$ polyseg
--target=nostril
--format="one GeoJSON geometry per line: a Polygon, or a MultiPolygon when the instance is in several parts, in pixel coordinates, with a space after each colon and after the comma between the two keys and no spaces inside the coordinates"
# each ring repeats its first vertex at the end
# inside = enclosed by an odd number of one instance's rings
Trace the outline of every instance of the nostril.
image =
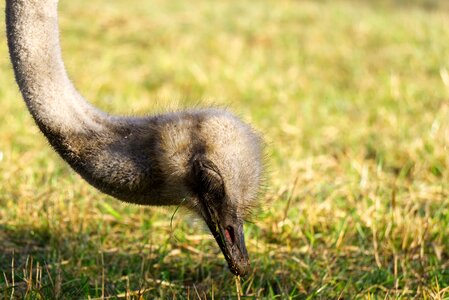
{"type": "Polygon", "coordinates": [[[230,225],[226,227],[225,232],[226,237],[229,243],[230,241],[231,245],[234,245],[235,241],[235,235],[234,228],[230,225]]]}

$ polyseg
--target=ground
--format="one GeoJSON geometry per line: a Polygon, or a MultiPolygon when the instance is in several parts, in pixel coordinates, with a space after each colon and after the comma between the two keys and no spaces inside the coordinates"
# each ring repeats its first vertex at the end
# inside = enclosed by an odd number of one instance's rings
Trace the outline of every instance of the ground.
{"type": "Polygon", "coordinates": [[[444,1],[343,1],[243,0],[216,1],[196,0],[64,1],[60,3],[60,19],[63,53],[70,76],[85,97],[109,113],[140,115],[195,106],[225,106],[249,122],[263,135],[266,142],[267,171],[264,192],[260,198],[261,205],[246,227],[247,244],[253,269],[249,276],[240,280],[242,292],[237,292],[238,281],[228,270],[220,251],[202,223],[181,211],[173,215],[176,208],[150,208],[123,204],[94,190],[77,175],[53,152],[27,112],[14,81],[8,57],[4,29],[0,36],[0,298],[94,298],[195,299],[232,297],[298,299],[401,298],[440,299],[449,297],[449,44],[449,5],[444,1]]]}

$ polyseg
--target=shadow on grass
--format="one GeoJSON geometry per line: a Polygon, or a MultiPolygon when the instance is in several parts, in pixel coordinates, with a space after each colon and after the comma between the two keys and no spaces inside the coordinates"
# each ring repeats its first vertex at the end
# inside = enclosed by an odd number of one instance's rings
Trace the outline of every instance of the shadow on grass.
{"type": "Polygon", "coordinates": [[[430,12],[441,10],[445,10],[445,11],[449,10],[449,3],[446,1],[424,0],[380,0],[374,1],[370,0],[366,0],[362,2],[364,2],[368,5],[375,8],[380,7],[386,7],[389,9],[403,10],[406,11],[412,9],[418,9],[430,12]]]}
{"type": "MultiPolygon", "coordinates": [[[[179,296],[183,298],[198,294],[206,296],[211,293],[211,286],[224,281],[231,282],[232,278],[227,269],[214,261],[205,261],[205,267],[201,267],[201,263],[191,259],[182,260],[185,254],[178,249],[170,249],[164,246],[152,249],[147,248],[138,253],[129,253],[120,249],[112,249],[102,252],[101,245],[90,240],[88,236],[81,234],[74,234],[70,236],[65,236],[53,233],[48,228],[13,228],[0,224],[0,298],[12,295],[18,298],[38,298],[51,299],[68,298],[72,299],[79,298],[111,296],[115,298],[119,296],[139,296],[139,291],[146,298],[179,296]]],[[[233,296],[218,290],[215,286],[215,294],[233,296]]]]}
{"type": "MultiPolygon", "coordinates": [[[[147,245],[139,251],[106,247],[84,233],[59,234],[44,227],[40,228],[28,226],[14,228],[0,224],[0,298],[7,298],[50,299],[123,298],[142,299],[187,298],[237,298],[235,281],[225,266],[222,257],[188,250],[180,243],[170,246],[168,242],[163,242],[153,247],[147,245]]],[[[430,284],[434,278],[441,287],[449,283],[447,268],[432,258],[423,260],[419,259],[419,246],[396,253],[408,263],[395,271],[393,254],[386,251],[381,256],[382,267],[377,267],[374,255],[369,251],[370,240],[359,244],[354,239],[348,244],[361,246],[358,252],[353,245],[348,252],[318,241],[311,251],[302,252],[295,246],[291,252],[281,251],[282,241],[274,239],[269,244],[270,249],[253,254],[253,273],[242,282],[243,293],[250,298],[290,298],[294,299],[351,297],[371,293],[381,296],[393,293],[412,296],[418,286],[430,284]],[[413,285],[405,287],[404,282],[413,285]]],[[[299,245],[300,241],[290,240],[299,245]]]]}

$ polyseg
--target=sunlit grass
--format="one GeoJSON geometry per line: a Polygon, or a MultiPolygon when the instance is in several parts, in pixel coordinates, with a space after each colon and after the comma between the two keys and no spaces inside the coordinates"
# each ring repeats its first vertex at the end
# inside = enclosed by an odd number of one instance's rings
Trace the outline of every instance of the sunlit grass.
{"type": "MultiPolygon", "coordinates": [[[[61,1],[60,18],[63,53],[70,76],[84,96],[102,109],[112,113],[140,115],[198,105],[219,105],[229,107],[263,134],[267,145],[268,166],[266,194],[261,199],[262,206],[245,229],[253,272],[241,281],[243,295],[258,298],[411,298],[448,298],[449,271],[449,10],[445,1],[215,1],[148,0],[116,1],[93,0],[89,1],[61,1]]],[[[28,114],[14,83],[3,30],[0,39],[0,181],[0,297],[59,298],[138,298],[140,293],[145,298],[219,298],[237,297],[236,283],[218,249],[202,224],[180,211],[170,220],[175,208],[149,208],[123,204],[96,191],[74,174],[50,148],[28,114]]]]}

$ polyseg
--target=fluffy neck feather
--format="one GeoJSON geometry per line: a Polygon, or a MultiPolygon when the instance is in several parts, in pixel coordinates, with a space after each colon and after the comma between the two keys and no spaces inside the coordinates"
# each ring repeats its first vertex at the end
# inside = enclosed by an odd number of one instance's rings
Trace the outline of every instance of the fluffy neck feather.
{"type": "Polygon", "coordinates": [[[58,0],[6,0],[6,18],[8,45],[17,83],[28,108],[38,126],[58,153],[87,181],[102,191],[125,201],[156,205],[175,204],[188,192],[177,187],[178,195],[173,195],[167,185],[162,163],[158,159],[161,150],[160,129],[172,122],[181,123],[185,126],[191,126],[181,120],[186,117],[182,114],[149,118],[132,118],[112,117],[90,105],[77,91],[69,79],[62,60],[59,37],[57,10],[58,0]]]}

